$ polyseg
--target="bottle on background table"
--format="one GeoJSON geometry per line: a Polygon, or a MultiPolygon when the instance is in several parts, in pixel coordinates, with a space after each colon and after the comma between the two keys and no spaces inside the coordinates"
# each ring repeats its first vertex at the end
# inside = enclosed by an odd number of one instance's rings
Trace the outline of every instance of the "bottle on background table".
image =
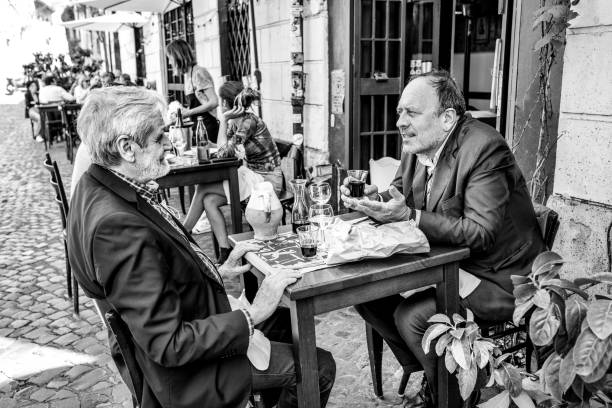
{"type": "Polygon", "coordinates": [[[203,121],[203,117],[198,115],[197,119],[196,134],[196,145],[197,159],[200,164],[209,161],[209,150],[208,152],[209,145],[209,141],[207,131],[203,121]]]}

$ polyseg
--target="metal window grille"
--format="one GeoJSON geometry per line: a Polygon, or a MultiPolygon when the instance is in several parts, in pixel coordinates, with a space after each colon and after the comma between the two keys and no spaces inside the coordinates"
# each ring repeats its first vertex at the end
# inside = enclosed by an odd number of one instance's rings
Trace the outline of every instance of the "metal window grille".
{"type": "Polygon", "coordinates": [[[229,75],[231,80],[241,81],[243,76],[248,76],[251,74],[250,55],[249,21],[249,4],[248,0],[228,0],[228,32],[230,55],[230,71],[229,75]]]}
{"type": "MultiPolygon", "coordinates": [[[[192,1],[188,1],[183,5],[167,12],[163,15],[164,33],[164,42],[166,46],[175,39],[182,39],[188,42],[195,52],[195,43],[193,21],[192,1]]],[[[184,87],[183,75],[175,76],[166,58],[166,68],[168,84],[168,97],[169,101],[177,100],[184,104],[186,103],[183,85],[184,87]]]]}

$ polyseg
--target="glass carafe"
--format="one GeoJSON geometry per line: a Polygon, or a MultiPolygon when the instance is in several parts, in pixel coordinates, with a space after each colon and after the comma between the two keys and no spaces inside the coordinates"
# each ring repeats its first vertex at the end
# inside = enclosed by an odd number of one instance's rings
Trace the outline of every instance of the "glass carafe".
{"type": "Polygon", "coordinates": [[[295,179],[290,182],[292,186],[294,194],[294,200],[291,217],[292,227],[294,233],[296,233],[296,229],[301,226],[309,225],[309,216],[308,207],[306,203],[306,198],[305,194],[306,186],[306,179],[295,179]]]}

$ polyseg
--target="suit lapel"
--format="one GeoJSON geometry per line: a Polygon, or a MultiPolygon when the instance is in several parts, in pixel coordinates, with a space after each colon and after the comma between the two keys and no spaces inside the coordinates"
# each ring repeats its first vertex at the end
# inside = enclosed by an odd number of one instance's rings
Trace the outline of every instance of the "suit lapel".
{"type": "MultiPolygon", "coordinates": [[[[106,169],[92,163],[88,171],[92,174],[91,175],[111,190],[126,200],[135,204],[138,211],[154,223],[159,229],[172,238],[175,242],[186,250],[204,273],[213,281],[218,284],[218,280],[203,262],[191,247],[191,245],[185,239],[157,210],[147,203],[145,199],[139,196],[134,189],[125,182],[106,169]]],[[[188,240],[192,241],[191,237],[183,227],[181,223],[175,220],[184,233],[188,240]]]]}
{"type": "Polygon", "coordinates": [[[445,154],[437,164],[433,177],[429,198],[426,204],[426,211],[434,211],[439,201],[450,181],[450,176],[452,163],[454,163],[454,158],[448,156],[452,155],[445,154]]]}
{"type": "Polygon", "coordinates": [[[414,209],[423,209],[424,205],[425,191],[425,185],[427,176],[426,167],[417,161],[413,181],[412,188],[414,200],[414,209]]]}

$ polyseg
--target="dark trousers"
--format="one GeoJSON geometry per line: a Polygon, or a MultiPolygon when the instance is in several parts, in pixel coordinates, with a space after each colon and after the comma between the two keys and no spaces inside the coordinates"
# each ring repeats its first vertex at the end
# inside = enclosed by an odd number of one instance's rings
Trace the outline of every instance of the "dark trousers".
{"type": "MultiPolygon", "coordinates": [[[[436,313],[436,300],[435,289],[431,288],[414,294],[406,298],[396,295],[354,306],[359,314],[383,337],[402,366],[419,366],[423,368],[427,379],[435,395],[437,395],[436,367],[437,357],[435,351],[435,340],[431,345],[429,354],[424,354],[421,343],[423,335],[430,324],[426,321],[436,313]]],[[[460,299],[460,311],[463,315],[467,307],[474,313],[476,321],[488,321],[493,322],[510,320],[514,309],[514,296],[497,285],[483,279],[473,293],[464,299],[460,299]]]]}
{"type": "MultiPolygon", "coordinates": [[[[271,341],[271,355],[269,367],[264,372],[252,367],[252,385],[253,391],[261,391],[266,406],[271,407],[278,402],[278,408],[297,407],[296,369],[292,346],[292,339],[289,309],[280,307],[269,319],[257,326],[271,341]]],[[[332,355],[327,351],[317,348],[317,355],[321,408],[325,407],[334,383],[336,367],[332,355]]]]}

